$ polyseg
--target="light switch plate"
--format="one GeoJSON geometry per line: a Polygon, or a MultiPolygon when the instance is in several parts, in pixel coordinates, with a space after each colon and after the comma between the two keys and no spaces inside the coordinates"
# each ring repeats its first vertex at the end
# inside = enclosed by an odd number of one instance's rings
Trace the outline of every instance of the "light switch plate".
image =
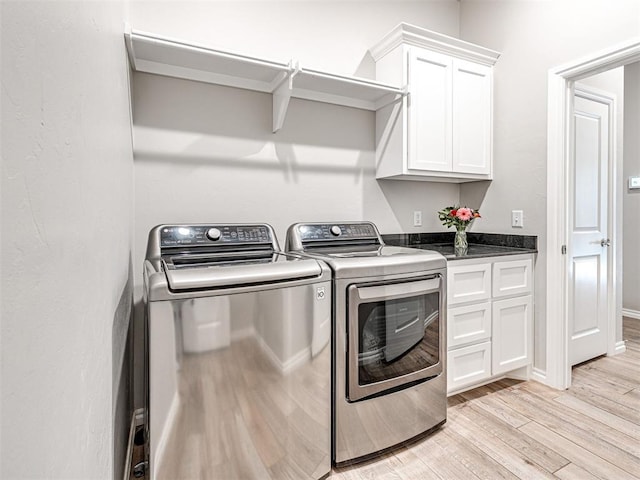
{"type": "Polygon", "coordinates": [[[420,226],[422,226],[422,211],[414,211],[413,214],[413,225],[417,227],[420,226]]]}
{"type": "Polygon", "coordinates": [[[523,228],[523,211],[521,210],[512,210],[512,221],[511,223],[512,227],[519,228],[523,228]]]}
{"type": "Polygon", "coordinates": [[[629,189],[640,189],[640,177],[636,176],[636,177],[631,176],[633,177],[629,177],[629,181],[628,179],[629,185],[629,189]]]}

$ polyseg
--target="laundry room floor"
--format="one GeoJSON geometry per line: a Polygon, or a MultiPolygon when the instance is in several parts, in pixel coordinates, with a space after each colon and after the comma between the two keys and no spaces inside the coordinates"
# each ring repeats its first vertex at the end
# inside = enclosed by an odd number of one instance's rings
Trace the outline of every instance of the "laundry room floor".
{"type": "Polygon", "coordinates": [[[640,320],[625,318],[623,324],[623,337],[626,341],[626,353],[611,357],[600,357],[574,367],[571,388],[565,391],[556,390],[532,381],[503,380],[450,397],[447,423],[429,437],[368,462],[333,470],[330,480],[393,479],[401,480],[428,479],[484,479],[513,478],[532,479],[553,478],[586,480],[600,478],[620,480],[640,478],[640,320]]]}

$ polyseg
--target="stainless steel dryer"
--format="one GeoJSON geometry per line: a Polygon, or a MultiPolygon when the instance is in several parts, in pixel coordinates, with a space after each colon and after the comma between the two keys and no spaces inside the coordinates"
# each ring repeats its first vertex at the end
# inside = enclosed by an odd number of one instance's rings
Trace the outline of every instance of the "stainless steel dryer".
{"type": "Polygon", "coordinates": [[[149,479],[201,478],[206,479],[319,479],[329,474],[331,467],[330,444],[330,381],[331,270],[318,260],[280,253],[273,229],[267,224],[243,225],[159,225],[150,231],[144,270],[145,292],[144,296],[148,352],[146,429],[149,479]]]}
{"type": "Polygon", "coordinates": [[[446,354],[445,313],[446,259],[436,252],[399,247],[385,246],[375,226],[369,221],[331,224],[299,223],[288,228],[286,250],[322,260],[330,266],[333,272],[333,419],[332,459],[338,465],[365,459],[382,451],[430,432],[446,421],[446,381],[445,362],[446,354]]]}

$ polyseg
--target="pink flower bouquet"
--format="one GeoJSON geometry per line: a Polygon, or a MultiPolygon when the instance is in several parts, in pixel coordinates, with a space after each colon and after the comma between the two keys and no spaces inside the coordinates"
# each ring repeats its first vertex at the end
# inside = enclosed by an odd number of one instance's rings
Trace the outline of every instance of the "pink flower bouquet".
{"type": "Polygon", "coordinates": [[[438,214],[440,221],[448,228],[455,226],[457,230],[461,230],[463,231],[469,226],[471,222],[477,218],[481,218],[480,211],[466,207],[460,207],[450,206],[452,207],[447,207],[439,211],[438,214]]]}

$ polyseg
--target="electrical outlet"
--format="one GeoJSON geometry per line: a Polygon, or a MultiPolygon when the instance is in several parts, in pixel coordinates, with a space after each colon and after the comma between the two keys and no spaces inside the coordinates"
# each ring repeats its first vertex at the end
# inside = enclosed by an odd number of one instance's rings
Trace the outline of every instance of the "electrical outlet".
{"type": "Polygon", "coordinates": [[[512,227],[519,228],[523,228],[524,225],[523,220],[523,211],[521,210],[512,210],[512,221],[511,223],[512,227]]]}
{"type": "Polygon", "coordinates": [[[416,227],[422,226],[422,211],[414,211],[413,214],[413,225],[416,227]]]}

